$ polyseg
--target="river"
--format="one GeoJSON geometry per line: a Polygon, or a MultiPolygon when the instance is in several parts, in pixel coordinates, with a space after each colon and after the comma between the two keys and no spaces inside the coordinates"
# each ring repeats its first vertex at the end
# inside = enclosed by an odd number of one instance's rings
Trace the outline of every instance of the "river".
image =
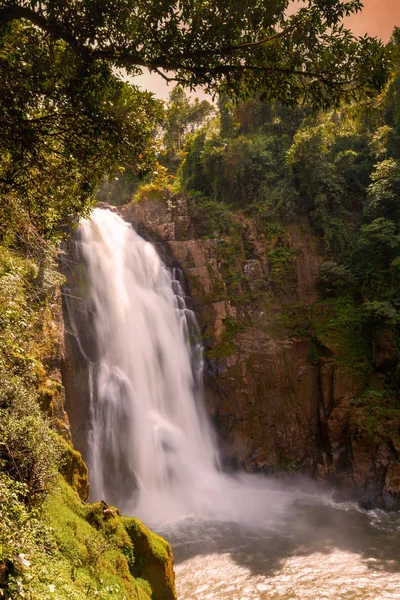
{"type": "MultiPolygon", "coordinates": [[[[335,600],[379,600],[400,598],[400,515],[374,511],[368,513],[349,503],[337,504],[327,495],[290,490],[281,492],[277,485],[276,500],[282,499],[282,511],[272,510],[271,518],[257,523],[246,523],[188,519],[163,528],[161,532],[171,543],[174,551],[178,598],[182,600],[292,600],[296,599],[335,600]]],[[[269,509],[265,506],[266,516],[269,509]]]]}

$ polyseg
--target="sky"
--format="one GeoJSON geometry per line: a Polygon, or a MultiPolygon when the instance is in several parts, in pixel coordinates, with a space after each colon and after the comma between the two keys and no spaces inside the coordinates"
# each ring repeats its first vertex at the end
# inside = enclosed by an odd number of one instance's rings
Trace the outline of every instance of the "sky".
{"type": "MultiPolygon", "coordinates": [[[[392,31],[395,25],[400,26],[400,0],[363,0],[364,8],[362,12],[347,19],[344,23],[357,35],[362,35],[367,34],[371,36],[380,38],[386,43],[389,39],[392,31]]],[[[145,73],[134,79],[134,83],[152,92],[158,97],[166,99],[174,84],[167,85],[165,81],[156,74],[145,73]]],[[[200,93],[195,95],[204,96],[200,93]]]]}
{"type": "Polygon", "coordinates": [[[366,33],[371,36],[378,37],[387,42],[395,25],[400,26],[400,0],[364,0],[364,8],[362,12],[349,18],[346,23],[353,31],[357,35],[363,35],[366,33]]]}

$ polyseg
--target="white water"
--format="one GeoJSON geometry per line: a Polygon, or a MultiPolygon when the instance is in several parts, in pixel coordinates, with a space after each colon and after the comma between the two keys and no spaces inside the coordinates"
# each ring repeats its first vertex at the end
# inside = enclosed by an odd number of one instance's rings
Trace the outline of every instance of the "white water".
{"type": "Polygon", "coordinates": [[[197,334],[193,313],[186,309],[179,280],[173,280],[151,244],[145,241],[117,215],[109,211],[96,209],[90,220],[83,221],[80,227],[80,250],[87,268],[89,282],[84,308],[91,317],[97,348],[97,362],[91,365],[91,408],[88,458],[92,498],[111,500],[124,510],[138,514],[144,518],[175,518],[199,508],[200,495],[205,493],[212,477],[216,472],[217,454],[211,431],[203,408],[201,395],[202,359],[199,341],[190,350],[189,335],[197,334]]]}

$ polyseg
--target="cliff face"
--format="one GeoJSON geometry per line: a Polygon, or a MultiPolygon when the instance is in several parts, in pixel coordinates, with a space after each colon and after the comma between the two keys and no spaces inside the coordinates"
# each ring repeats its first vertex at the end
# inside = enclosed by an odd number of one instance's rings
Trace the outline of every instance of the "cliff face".
{"type": "Polygon", "coordinates": [[[289,224],[264,224],[237,213],[230,231],[225,235],[199,237],[198,231],[204,229],[183,197],[155,191],[122,208],[120,213],[154,243],[166,264],[183,269],[191,302],[200,323],[206,350],[206,401],[222,445],[222,454],[228,464],[252,471],[271,473],[283,470],[309,473],[335,484],[341,497],[359,497],[366,506],[398,507],[400,499],[400,462],[399,411],[390,405],[390,395],[385,392],[385,371],[392,367],[397,354],[389,331],[372,332],[371,340],[358,328],[351,299],[321,299],[317,287],[317,269],[323,260],[320,240],[312,231],[306,218],[289,224]]]}

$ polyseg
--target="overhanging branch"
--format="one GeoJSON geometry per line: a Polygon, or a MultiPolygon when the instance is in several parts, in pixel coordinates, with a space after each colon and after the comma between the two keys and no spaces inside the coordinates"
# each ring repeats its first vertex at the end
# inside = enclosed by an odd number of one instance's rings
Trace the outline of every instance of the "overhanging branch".
{"type": "Polygon", "coordinates": [[[15,20],[26,20],[56,39],[62,40],[68,44],[74,51],[84,59],[88,59],[91,53],[89,49],[80,43],[66,26],[59,23],[54,20],[48,19],[44,16],[26,7],[21,7],[16,6],[7,8],[0,8],[0,25],[6,25],[15,20]]]}

